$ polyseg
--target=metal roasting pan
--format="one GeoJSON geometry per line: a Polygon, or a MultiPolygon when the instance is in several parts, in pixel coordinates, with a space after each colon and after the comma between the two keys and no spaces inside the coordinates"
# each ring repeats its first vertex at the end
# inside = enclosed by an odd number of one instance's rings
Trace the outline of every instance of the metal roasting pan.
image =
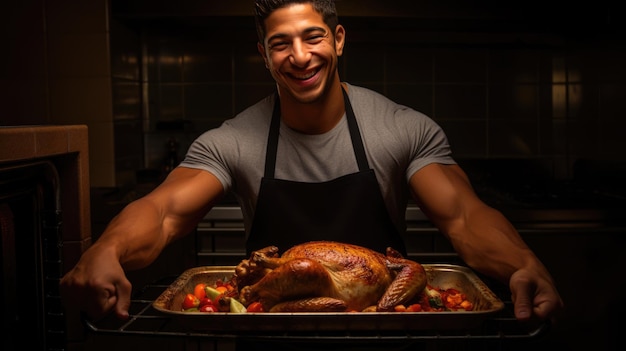
{"type": "Polygon", "coordinates": [[[504,304],[476,275],[472,270],[464,266],[445,264],[423,264],[427,274],[429,284],[443,289],[454,288],[466,294],[467,299],[473,303],[474,307],[472,311],[430,312],[367,312],[263,313],[223,313],[182,312],[182,302],[186,293],[192,292],[196,284],[201,283],[213,284],[219,279],[228,280],[234,273],[234,266],[209,266],[197,267],[184,271],[153,303],[153,307],[159,312],[172,317],[192,330],[233,332],[252,331],[283,331],[287,332],[336,331],[364,331],[468,330],[480,328],[484,320],[503,309],[504,304]]]}

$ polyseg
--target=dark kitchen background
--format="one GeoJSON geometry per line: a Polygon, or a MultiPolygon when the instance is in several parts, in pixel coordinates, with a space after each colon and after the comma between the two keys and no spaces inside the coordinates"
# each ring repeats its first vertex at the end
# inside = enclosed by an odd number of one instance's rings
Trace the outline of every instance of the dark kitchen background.
{"type": "MultiPolygon", "coordinates": [[[[342,80],[370,88],[429,115],[443,127],[449,137],[456,159],[465,167],[481,197],[509,216],[527,241],[553,273],[568,306],[564,320],[549,334],[546,345],[569,349],[582,344],[607,349],[618,339],[617,321],[625,310],[618,294],[623,288],[626,186],[626,110],[624,103],[626,96],[626,14],[610,2],[515,1],[336,0],[341,22],[347,28],[347,46],[339,64],[342,80]]],[[[258,53],[250,0],[210,1],[28,0],[3,4],[0,65],[0,125],[87,125],[89,136],[89,179],[91,191],[91,232],[96,239],[112,216],[130,201],[150,191],[179,160],[195,137],[269,94],[275,87],[258,53]]],[[[151,269],[132,277],[137,286],[165,273],[174,275],[195,264],[198,255],[183,245],[166,253],[151,269]],[[172,264],[182,254],[188,257],[172,264]]]]}

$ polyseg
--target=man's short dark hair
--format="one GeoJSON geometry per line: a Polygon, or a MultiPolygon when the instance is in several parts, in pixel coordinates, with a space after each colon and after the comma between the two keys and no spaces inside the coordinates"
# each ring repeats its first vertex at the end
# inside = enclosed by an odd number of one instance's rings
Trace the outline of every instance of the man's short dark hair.
{"type": "Polygon", "coordinates": [[[278,9],[285,7],[292,4],[310,3],[317,12],[321,14],[325,23],[331,30],[333,35],[338,22],[338,18],[334,0],[255,0],[255,15],[256,27],[259,43],[264,44],[264,39],[266,34],[266,30],[264,21],[269,17],[271,13],[278,9]]]}

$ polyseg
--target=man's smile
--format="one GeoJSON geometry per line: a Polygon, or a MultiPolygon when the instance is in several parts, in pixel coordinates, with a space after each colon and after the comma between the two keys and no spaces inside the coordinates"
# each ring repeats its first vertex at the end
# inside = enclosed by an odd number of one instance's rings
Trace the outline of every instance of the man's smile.
{"type": "Polygon", "coordinates": [[[288,75],[293,78],[299,80],[306,80],[311,78],[317,74],[320,70],[320,68],[317,68],[317,69],[305,71],[303,72],[289,72],[288,75]]]}

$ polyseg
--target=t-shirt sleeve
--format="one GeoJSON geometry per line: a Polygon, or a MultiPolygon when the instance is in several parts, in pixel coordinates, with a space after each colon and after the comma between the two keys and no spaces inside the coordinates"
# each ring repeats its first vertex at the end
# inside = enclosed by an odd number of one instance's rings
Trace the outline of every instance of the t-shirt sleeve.
{"type": "Polygon", "coordinates": [[[412,111],[414,115],[409,123],[407,130],[412,145],[411,154],[411,159],[406,173],[407,181],[418,171],[422,168],[432,163],[449,164],[457,164],[452,157],[451,148],[446,135],[442,128],[433,120],[427,116],[418,112],[412,111]]]}
{"type": "Polygon", "coordinates": [[[258,186],[259,181],[263,175],[267,138],[274,102],[274,97],[270,95],[238,114],[233,118],[225,120],[219,127],[205,132],[192,143],[183,161],[179,166],[205,170],[214,175],[223,185],[225,192],[235,191],[245,197],[253,197],[258,186]]]}
{"type": "Polygon", "coordinates": [[[188,150],[184,159],[179,166],[208,171],[216,177],[222,184],[226,192],[230,190],[233,178],[230,169],[228,154],[232,152],[233,145],[234,137],[230,136],[228,125],[226,124],[216,129],[210,130],[202,134],[193,142],[188,150]]]}

